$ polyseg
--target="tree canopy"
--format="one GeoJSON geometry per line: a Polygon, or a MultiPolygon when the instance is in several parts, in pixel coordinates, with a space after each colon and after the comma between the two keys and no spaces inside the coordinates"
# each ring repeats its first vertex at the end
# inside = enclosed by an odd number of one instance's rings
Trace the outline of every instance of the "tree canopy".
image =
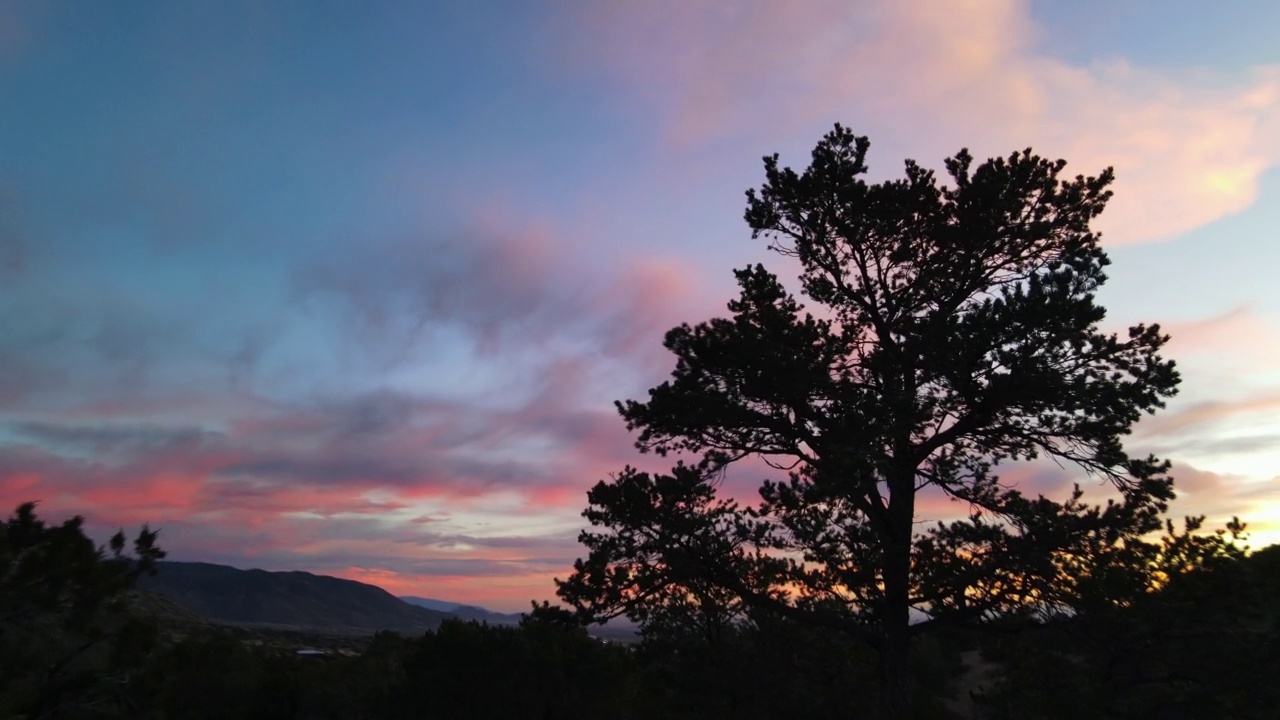
{"type": "Polygon", "coordinates": [[[868,140],[838,125],[817,144],[803,173],[779,166],[778,155],[764,158],[765,184],[747,192],[746,220],[753,234],[800,269],[796,286],[812,312],[763,264],[736,270],[740,295],[728,304],[729,316],[669,330],[664,344],[677,358],[673,375],[642,399],[617,404],[641,451],[685,457],[668,475],[626,469],[591,489],[585,516],[594,528],[580,536],[589,553],[557,590],[585,619],[627,614],[642,621],[689,605],[744,617],[764,612],[835,629],[870,643],[880,652],[884,715],[903,718],[909,706],[908,645],[912,634],[927,626],[912,617],[973,622],[1020,613],[1067,613],[1105,590],[1114,601],[1146,580],[1114,581],[1143,534],[1159,529],[1173,489],[1167,461],[1127,454],[1121,441],[1137,421],[1175,393],[1180,376],[1159,351],[1167,340],[1157,325],[1135,325],[1119,336],[1101,329],[1106,310],[1095,301],[1109,261],[1090,225],[1111,198],[1112,171],[1069,177],[1064,160],[1050,161],[1027,150],[977,164],[965,149],[945,161],[948,184],[910,159],[900,180],[866,182],[868,140]],[[1079,486],[1061,499],[1029,495],[999,479],[1003,467],[1044,457],[1077,467],[1113,489],[1104,504],[1086,502],[1079,486]],[[731,464],[750,457],[761,458],[786,476],[761,481],[758,501],[724,497],[717,482],[731,464]],[[921,528],[916,503],[923,493],[940,493],[960,503],[965,519],[921,528]]]}
{"type": "Polygon", "coordinates": [[[128,684],[138,672],[137,656],[146,653],[150,638],[128,613],[128,594],[141,574],[152,571],[155,563],[166,555],[156,543],[159,533],[143,526],[128,549],[125,532],[116,532],[104,547],[97,547],[84,532],[84,517],[77,516],[52,526],[37,517],[34,503],[23,503],[0,527],[0,714],[26,713],[33,717],[90,717],[88,709],[121,702],[119,688],[128,684]]]}
{"type": "MultiPolygon", "coordinates": [[[[854,637],[767,613],[753,612],[750,624],[733,620],[750,609],[734,593],[707,580],[647,598],[644,635],[637,646],[593,639],[564,607],[537,603],[517,628],[450,621],[415,637],[388,632],[358,638],[344,625],[331,631],[219,625],[141,590],[119,590],[160,555],[152,531],[140,532],[133,557],[91,544],[78,519],[48,526],[25,504],[0,529],[0,716],[110,720],[121,718],[351,718],[535,718],[546,720],[659,718],[761,720],[780,717],[817,720],[876,716],[878,660],[874,649],[854,637]]],[[[1078,612],[1039,623],[1002,623],[998,628],[929,633],[915,638],[911,647],[914,717],[1071,718],[1272,718],[1280,691],[1271,680],[1280,666],[1280,547],[1248,555],[1236,543],[1244,529],[1237,521],[1218,534],[1199,534],[1197,518],[1178,531],[1171,522],[1159,542],[1135,543],[1128,565],[1147,563],[1151,587],[1129,604],[1083,605],[1078,612]]]]}

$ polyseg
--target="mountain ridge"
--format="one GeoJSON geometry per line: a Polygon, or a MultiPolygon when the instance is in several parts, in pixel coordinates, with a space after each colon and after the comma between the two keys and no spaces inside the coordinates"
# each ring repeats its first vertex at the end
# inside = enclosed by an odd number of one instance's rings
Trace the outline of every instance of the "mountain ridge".
{"type": "Polygon", "coordinates": [[[478,606],[415,596],[400,596],[399,599],[409,604],[427,609],[450,614],[464,620],[485,622],[497,625],[514,625],[520,622],[522,614],[518,613],[501,613],[478,606]]]}
{"type": "Polygon", "coordinates": [[[488,621],[497,624],[518,622],[518,616],[507,616],[471,606],[455,604],[463,612],[444,612],[408,602],[375,585],[303,571],[270,571],[199,562],[162,561],[156,565],[156,574],[139,579],[139,589],[156,593],[186,609],[218,624],[327,631],[348,634],[371,634],[384,629],[413,635],[436,629],[443,621],[451,619],[488,621]]]}

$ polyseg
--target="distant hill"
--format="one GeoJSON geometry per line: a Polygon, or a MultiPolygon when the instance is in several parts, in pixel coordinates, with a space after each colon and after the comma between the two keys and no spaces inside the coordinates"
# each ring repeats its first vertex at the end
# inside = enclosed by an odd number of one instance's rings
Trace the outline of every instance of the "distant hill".
{"type": "Polygon", "coordinates": [[[195,613],[216,622],[237,625],[320,631],[349,634],[369,634],[381,630],[392,630],[411,635],[434,629],[453,615],[406,603],[380,588],[359,582],[304,572],[272,572],[261,570],[243,570],[216,564],[192,562],[160,562],[154,576],[142,578],[138,587],[158,594],[195,613]]]}
{"type": "Polygon", "coordinates": [[[421,607],[442,612],[449,612],[457,608],[463,606],[459,603],[439,600],[414,596],[400,596],[399,599],[411,604],[421,607]]]}
{"type": "Polygon", "coordinates": [[[520,622],[522,615],[517,613],[511,614],[497,613],[478,606],[473,606],[414,596],[403,596],[398,599],[416,606],[448,614],[463,620],[483,622],[494,625],[514,625],[520,622]]]}
{"type": "MultiPolygon", "coordinates": [[[[410,636],[438,628],[444,620],[478,621],[493,625],[514,625],[520,622],[522,615],[495,612],[476,606],[414,596],[398,598],[381,588],[364,583],[298,571],[279,572],[237,569],[229,566],[197,562],[159,562],[154,576],[140,578],[138,603],[159,607],[174,626],[187,626],[205,620],[216,623],[263,630],[352,637],[389,629],[410,636]]],[[[607,625],[587,628],[594,637],[630,643],[637,638],[634,625],[616,620],[607,625]]]]}

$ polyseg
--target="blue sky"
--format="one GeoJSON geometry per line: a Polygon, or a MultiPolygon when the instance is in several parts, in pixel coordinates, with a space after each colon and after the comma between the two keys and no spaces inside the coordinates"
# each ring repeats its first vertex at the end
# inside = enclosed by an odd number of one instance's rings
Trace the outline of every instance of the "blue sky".
{"type": "Polygon", "coordinates": [[[543,3],[0,3],[0,501],[41,500],[48,514],[84,513],[100,528],[152,522],[175,557],[332,573],[381,583],[395,591],[515,609],[552,593],[550,578],[571,564],[585,488],[636,457],[611,401],[640,394],[671,369],[659,343],[668,326],[717,314],[731,293],[731,268],[769,257],[741,222],[744,189],[760,184],[760,156],[774,151],[796,165],[835,120],[871,136],[874,177],[895,176],[905,156],[933,166],[964,145],[983,156],[1031,146],[1087,174],[1115,164],[1117,197],[1101,224],[1115,264],[1103,296],[1114,324],[1161,321],[1185,375],[1182,396],[1137,431],[1132,444],[1173,458],[1184,492],[1176,510],[1250,520],[1257,543],[1280,541],[1280,371],[1280,292],[1274,291],[1280,199],[1280,51],[1273,42],[1280,6],[1267,2],[954,2],[559,2],[543,3]]]}

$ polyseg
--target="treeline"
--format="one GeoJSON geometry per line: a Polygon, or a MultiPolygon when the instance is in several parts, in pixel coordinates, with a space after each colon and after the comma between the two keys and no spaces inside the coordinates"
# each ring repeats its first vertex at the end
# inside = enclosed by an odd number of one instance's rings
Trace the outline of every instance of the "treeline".
{"type": "Polygon", "coordinates": [[[1121,607],[1100,607],[1054,623],[1028,625],[1006,639],[991,630],[981,638],[986,656],[1002,666],[1001,681],[986,698],[992,718],[1105,718],[1182,720],[1220,718],[1262,719],[1280,717],[1280,578],[1280,544],[1250,554],[1226,557],[1171,578],[1163,587],[1121,607]]]}
{"type": "MultiPolygon", "coordinates": [[[[78,519],[50,528],[26,505],[4,524],[0,560],[0,718],[331,718],[550,719],[647,718],[875,718],[878,710],[878,654],[843,635],[769,616],[693,616],[651,623],[639,644],[625,645],[594,640],[564,612],[545,605],[535,609],[518,628],[452,622],[416,638],[386,632],[362,641],[335,642],[325,655],[298,654],[302,640],[194,623],[128,588],[162,553],[146,530],[126,553],[123,535],[98,549],[85,537],[78,519]]],[[[1052,620],[1011,616],[980,627],[939,627],[914,638],[911,657],[913,712],[919,718],[1274,718],[1280,692],[1280,545],[1256,553],[1223,555],[1168,577],[1159,588],[1131,602],[1104,604],[1052,620]]]]}

